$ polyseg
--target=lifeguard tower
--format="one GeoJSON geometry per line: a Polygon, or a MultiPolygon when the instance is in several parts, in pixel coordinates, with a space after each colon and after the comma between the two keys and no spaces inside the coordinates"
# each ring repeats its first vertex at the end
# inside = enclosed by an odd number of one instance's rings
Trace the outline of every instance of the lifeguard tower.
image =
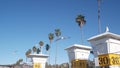
{"type": "Polygon", "coordinates": [[[75,44],[71,46],[65,49],[65,51],[66,49],[68,54],[69,60],[69,64],[70,66],[68,67],[75,68],[87,68],[87,60],[88,60],[91,49],[91,47],[77,44],[75,44]]]}
{"type": "Polygon", "coordinates": [[[46,60],[47,62],[48,55],[42,54],[30,54],[29,57],[32,58],[33,66],[33,68],[45,68],[46,60]]]}
{"type": "Polygon", "coordinates": [[[107,27],[105,32],[101,34],[94,36],[88,39],[88,40],[91,44],[92,46],[95,59],[95,64],[96,68],[120,68],[120,35],[115,34],[110,32],[109,31],[108,27],[107,27]]]}

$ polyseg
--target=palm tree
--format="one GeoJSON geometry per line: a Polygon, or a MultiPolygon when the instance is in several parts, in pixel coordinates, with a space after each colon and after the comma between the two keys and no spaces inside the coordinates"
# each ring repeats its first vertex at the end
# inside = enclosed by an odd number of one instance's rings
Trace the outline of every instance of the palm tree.
{"type": "Polygon", "coordinates": [[[55,34],[57,38],[60,36],[61,36],[61,32],[60,29],[55,29],[55,34]]]}
{"type": "Polygon", "coordinates": [[[41,49],[37,48],[37,54],[39,54],[40,50],[41,49]]]}
{"type": "MultiPolygon", "coordinates": [[[[50,47],[52,42],[54,38],[54,34],[53,33],[49,33],[48,36],[48,37],[50,41],[49,52],[49,65],[50,63],[50,47]]],[[[48,46],[47,44],[46,47],[46,51],[48,47],[48,46]]]]}
{"type": "MultiPolygon", "coordinates": [[[[55,39],[59,39],[60,35],[61,37],[61,33],[60,29],[55,29],[55,34],[57,38],[55,39]]],[[[56,49],[55,53],[56,51],[55,56],[55,66],[57,62],[57,41],[56,43],[56,49]]]]}
{"type": "Polygon", "coordinates": [[[27,61],[28,55],[28,51],[27,50],[25,54],[26,58],[26,63],[27,61]]]}
{"type": "Polygon", "coordinates": [[[18,62],[17,60],[15,65],[20,65],[21,62],[23,62],[23,59],[19,59],[18,62]]]}
{"type": "Polygon", "coordinates": [[[26,61],[27,63],[27,58],[28,58],[32,51],[30,48],[27,52],[26,50],[25,56],[26,54],[26,61]]]}
{"type": "Polygon", "coordinates": [[[82,15],[78,15],[76,19],[76,21],[80,27],[81,31],[81,39],[83,45],[83,38],[82,27],[85,23],[86,25],[86,21],[84,16],[82,15]]]}
{"type": "Polygon", "coordinates": [[[49,51],[50,47],[50,45],[48,44],[46,44],[46,48],[45,46],[47,53],[49,51]]]}
{"type": "Polygon", "coordinates": [[[44,42],[42,41],[39,42],[40,48],[41,54],[42,52],[42,47],[44,44],[44,42]]]}
{"type": "Polygon", "coordinates": [[[33,52],[32,51],[30,48],[28,51],[28,55],[29,55],[33,52]]]}
{"type": "Polygon", "coordinates": [[[50,43],[51,45],[53,38],[54,40],[54,34],[53,33],[49,33],[48,38],[49,36],[50,43]]]}
{"type": "Polygon", "coordinates": [[[37,52],[37,50],[36,46],[33,46],[32,51],[33,49],[33,53],[37,52]]]}

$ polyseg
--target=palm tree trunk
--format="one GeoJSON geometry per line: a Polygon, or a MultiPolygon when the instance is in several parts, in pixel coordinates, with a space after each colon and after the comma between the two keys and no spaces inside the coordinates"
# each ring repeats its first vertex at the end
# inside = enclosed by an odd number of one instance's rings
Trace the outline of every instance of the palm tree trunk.
{"type": "Polygon", "coordinates": [[[80,28],[81,34],[81,42],[82,46],[84,42],[83,39],[83,33],[82,28],[80,28]]]}
{"type": "Polygon", "coordinates": [[[40,54],[42,54],[42,47],[40,45],[40,54]]]}
{"type": "MultiPolygon", "coordinates": [[[[57,62],[57,51],[58,45],[56,40],[56,45],[55,56],[55,68],[56,68],[57,62]]],[[[57,39],[59,38],[58,36],[57,39]]]]}
{"type": "Polygon", "coordinates": [[[26,58],[26,64],[27,62],[27,56],[26,58]]]}
{"type": "MultiPolygon", "coordinates": [[[[48,54],[49,52],[49,59],[48,57],[49,61],[48,64],[50,64],[50,58],[51,48],[49,48],[48,54]]],[[[50,43],[50,47],[51,47],[51,41],[50,43]]]]}

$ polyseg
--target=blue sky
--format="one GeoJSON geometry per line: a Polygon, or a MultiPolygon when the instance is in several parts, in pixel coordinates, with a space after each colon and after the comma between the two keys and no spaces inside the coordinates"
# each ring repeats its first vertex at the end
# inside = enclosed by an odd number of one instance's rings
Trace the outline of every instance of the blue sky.
{"type": "MultiPolygon", "coordinates": [[[[90,46],[90,43],[86,40],[89,38],[93,36],[98,34],[98,30],[97,5],[97,0],[0,0],[0,55],[0,64],[11,64],[16,62],[19,58],[23,58],[25,62],[26,55],[25,57],[25,52],[29,49],[33,47],[34,45],[38,45],[39,41],[44,41],[45,44],[49,43],[48,35],[50,32],[54,32],[55,29],[58,28],[61,30],[62,34],[62,36],[67,36],[71,37],[70,39],[62,40],[58,42],[58,58],[57,63],[62,64],[60,63],[68,62],[68,58],[67,53],[64,49],[69,46],[75,44],[81,44],[81,36],[80,29],[78,25],[75,21],[76,16],[79,14],[80,14],[84,15],[87,22],[86,23],[83,27],[84,37],[84,44],[88,46],[90,46]],[[14,53],[15,51],[15,55],[14,53]]],[[[120,4],[120,0],[102,0],[101,5],[101,11],[100,16],[101,14],[101,29],[103,33],[105,31],[105,27],[108,26],[111,32],[118,34],[120,34],[119,28],[120,30],[120,23],[119,25],[120,19],[120,7],[119,9],[120,4]]],[[[53,42],[51,48],[51,63],[54,64],[55,50],[55,42],[53,42]]],[[[44,51],[44,46],[43,49],[44,51]]]]}

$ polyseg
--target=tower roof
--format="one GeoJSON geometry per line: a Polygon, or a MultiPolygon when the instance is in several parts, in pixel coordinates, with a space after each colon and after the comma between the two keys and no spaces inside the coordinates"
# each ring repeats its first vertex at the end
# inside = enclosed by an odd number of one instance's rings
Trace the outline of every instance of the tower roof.
{"type": "Polygon", "coordinates": [[[76,44],[73,45],[68,47],[64,50],[68,50],[76,48],[81,49],[87,50],[91,50],[92,48],[89,46],[82,45],[76,44]]]}
{"type": "Polygon", "coordinates": [[[48,55],[42,54],[31,54],[27,57],[31,57],[29,58],[34,57],[48,57],[48,55]]]}
{"type": "Polygon", "coordinates": [[[90,41],[103,38],[108,37],[106,38],[111,38],[115,39],[120,40],[120,35],[116,34],[115,34],[107,31],[103,33],[92,37],[87,40],[90,41]]]}

